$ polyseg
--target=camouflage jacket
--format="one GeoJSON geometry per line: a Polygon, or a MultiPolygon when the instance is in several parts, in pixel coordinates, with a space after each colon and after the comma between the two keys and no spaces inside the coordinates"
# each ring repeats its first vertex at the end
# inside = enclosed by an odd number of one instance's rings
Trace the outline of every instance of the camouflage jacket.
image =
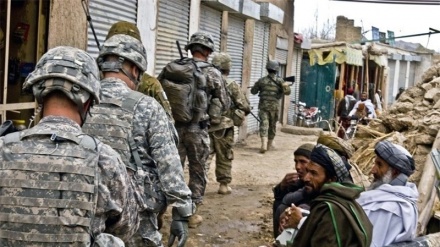
{"type": "MultiPolygon", "coordinates": [[[[156,100],[148,96],[143,96],[140,100],[135,109],[132,125],[132,134],[137,147],[140,154],[145,153],[150,154],[151,158],[157,162],[157,171],[161,184],[163,193],[165,193],[168,205],[171,204],[176,207],[191,207],[192,203],[191,198],[191,192],[187,186],[184,177],[183,169],[181,164],[173,134],[176,133],[174,126],[170,125],[169,121],[163,108],[156,100]]],[[[109,98],[115,100],[124,100],[131,89],[121,80],[113,77],[101,80],[101,98],[109,98]]],[[[142,155],[141,159],[146,156],[142,155]]],[[[143,163],[148,161],[142,160],[143,163]]]]}
{"type": "MultiPolygon", "coordinates": [[[[227,110],[230,106],[230,99],[228,95],[226,90],[226,86],[222,78],[221,72],[216,68],[212,66],[204,68],[203,67],[202,72],[206,75],[207,83],[207,93],[209,98],[218,98],[222,105],[223,110],[227,110]]],[[[195,61],[199,61],[198,59],[194,59],[195,61]]]]}
{"type": "Polygon", "coordinates": [[[161,104],[171,121],[174,123],[174,121],[172,115],[171,107],[167,97],[162,87],[160,82],[154,77],[148,74],[149,73],[144,73],[138,86],[137,91],[138,91],[149,96],[154,98],[155,99],[161,104]]]}
{"type": "MultiPolygon", "coordinates": [[[[139,225],[139,220],[137,204],[133,196],[133,189],[127,174],[125,166],[116,152],[108,146],[98,141],[96,148],[98,154],[97,175],[99,176],[98,193],[96,208],[91,225],[92,236],[96,236],[104,232],[114,235],[124,240],[128,240],[137,230],[139,225]]],[[[42,119],[36,126],[31,129],[33,133],[46,133],[48,132],[60,135],[64,133],[69,133],[75,136],[79,136],[83,135],[81,128],[77,123],[65,117],[47,116],[42,119]]],[[[33,147],[38,148],[36,145],[53,145],[52,137],[44,138],[38,135],[32,135],[13,144],[23,146],[23,149],[28,149],[33,147]]],[[[70,151],[71,143],[65,144],[61,141],[57,147],[58,157],[63,154],[67,156],[70,151]],[[68,149],[64,150],[62,149],[70,144],[68,149]]],[[[4,165],[6,157],[2,155],[10,152],[4,143],[5,137],[0,137],[0,149],[2,152],[0,159],[0,163],[4,165]]],[[[65,217],[78,215],[80,209],[74,209],[76,213],[71,212],[67,209],[59,209],[59,215],[65,217]]],[[[6,194],[1,194],[1,196],[22,196],[19,190],[13,190],[6,194]]],[[[3,174],[8,170],[0,169],[0,175],[3,177],[10,177],[14,174],[3,174]]],[[[57,157],[53,162],[47,161],[47,164],[56,164],[57,157]]],[[[29,179],[34,179],[38,180],[36,173],[29,179]]],[[[50,159],[54,159],[57,155],[52,156],[46,156],[50,159]]],[[[5,193],[6,190],[1,189],[2,193],[5,193]]],[[[15,156],[9,156],[8,160],[15,156]]],[[[73,191],[70,195],[76,195],[73,191]]],[[[37,162],[37,160],[29,162],[37,162]]],[[[96,165],[91,164],[92,167],[96,165]]]]}
{"type": "Polygon", "coordinates": [[[250,102],[242,91],[240,87],[235,81],[231,79],[226,76],[222,75],[223,79],[226,83],[226,89],[231,103],[229,109],[228,109],[222,113],[222,119],[220,124],[215,125],[211,125],[209,132],[218,131],[216,130],[223,129],[233,127],[234,125],[231,118],[233,114],[234,110],[239,109],[243,111],[246,115],[250,113],[251,109],[250,108],[250,102]]]}
{"type": "Polygon", "coordinates": [[[242,91],[239,85],[233,80],[224,76],[224,77],[226,81],[226,85],[229,96],[230,94],[231,101],[231,105],[230,110],[239,109],[245,112],[247,114],[246,115],[250,113],[251,109],[250,108],[250,103],[248,99],[244,93],[242,91]]]}
{"type": "Polygon", "coordinates": [[[268,74],[268,75],[259,79],[254,85],[251,89],[251,94],[258,94],[260,98],[259,103],[259,110],[278,111],[279,109],[279,101],[282,97],[284,93],[283,88],[284,81],[282,78],[278,77],[274,74],[268,74]]]}

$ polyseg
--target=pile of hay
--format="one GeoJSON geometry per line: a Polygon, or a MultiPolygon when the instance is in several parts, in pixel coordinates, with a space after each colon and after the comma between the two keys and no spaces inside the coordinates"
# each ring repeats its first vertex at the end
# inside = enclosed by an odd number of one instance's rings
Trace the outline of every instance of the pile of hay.
{"type": "Polygon", "coordinates": [[[417,83],[415,86],[404,91],[396,102],[385,112],[367,126],[359,126],[357,134],[352,143],[356,150],[351,160],[357,164],[364,174],[368,176],[372,167],[374,160],[374,147],[377,142],[383,140],[389,140],[403,146],[412,154],[416,164],[416,171],[410,178],[411,182],[419,183],[427,155],[431,150],[434,141],[437,134],[440,129],[440,62],[430,68],[423,74],[421,82],[417,83]]]}

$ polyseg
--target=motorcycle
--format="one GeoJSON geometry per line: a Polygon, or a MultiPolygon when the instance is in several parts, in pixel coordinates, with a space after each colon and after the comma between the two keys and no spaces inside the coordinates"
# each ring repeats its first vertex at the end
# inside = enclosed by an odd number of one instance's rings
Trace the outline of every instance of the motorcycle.
{"type": "Polygon", "coordinates": [[[357,116],[352,116],[350,121],[350,125],[349,126],[345,132],[345,137],[344,139],[348,140],[353,138],[355,136],[357,129],[358,124],[367,125],[370,121],[371,119],[367,117],[358,118],[357,116]]]}
{"type": "Polygon", "coordinates": [[[290,102],[294,105],[293,124],[294,126],[298,126],[302,127],[304,125],[305,115],[305,109],[306,103],[299,101],[297,104],[296,101],[292,101],[290,102]]]}
{"type": "Polygon", "coordinates": [[[294,126],[305,127],[316,127],[319,122],[322,121],[321,112],[318,107],[306,107],[306,103],[299,101],[297,104],[296,101],[290,101],[292,102],[294,106],[293,123],[294,126]]]}

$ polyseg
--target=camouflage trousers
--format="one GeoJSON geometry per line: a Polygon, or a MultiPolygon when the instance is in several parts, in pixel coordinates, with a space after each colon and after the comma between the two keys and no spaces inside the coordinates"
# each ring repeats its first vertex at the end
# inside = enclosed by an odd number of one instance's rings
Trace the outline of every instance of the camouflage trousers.
{"type": "Polygon", "coordinates": [[[139,228],[135,235],[131,238],[129,242],[124,244],[127,247],[137,247],[141,246],[146,247],[163,247],[162,241],[162,234],[158,231],[157,217],[157,213],[147,212],[148,211],[139,212],[141,221],[140,222],[139,228]]]}
{"type": "Polygon", "coordinates": [[[211,163],[214,156],[216,157],[215,170],[216,179],[218,183],[231,183],[232,177],[231,175],[232,161],[234,157],[233,155],[234,137],[234,128],[233,127],[229,128],[211,132],[209,132],[210,142],[210,154],[208,159],[206,168],[206,172],[208,172],[211,163]]]}
{"type": "Polygon", "coordinates": [[[276,111],[269,111],[260,109],[259,111],[260,127],[259,129],[260,137],[266,137],[270,140],[274,139],[276,134],[276,124],[278,120],[278,110],[276,111]]]}
{"type": "Polygon", "coordinates": [[[192,201],[197,204],[202,202],[206,187],[206,183],[207,183],[205,166],[209,153],[209,148],[210,142],[207,129],[201,129],[198,124],[194,124],[182,126],[176,123],[176,128],[179,138],[178,150],[183,168],[187,157],[188,161],[189,177],[188,186],[192,193],[192,201]]]}

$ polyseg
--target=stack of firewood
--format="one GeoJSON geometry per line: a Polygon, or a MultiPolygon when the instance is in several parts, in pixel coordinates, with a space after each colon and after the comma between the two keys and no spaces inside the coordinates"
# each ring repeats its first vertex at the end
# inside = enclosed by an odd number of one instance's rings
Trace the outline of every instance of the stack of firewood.
{"type": "Polygon", "coordinates": [[[403,146],[412,154],[416,164],[416,171],[410,178],[411,181],[417,184],[419,192],[419,200],[418,204],[419,212],[419,217],[418,234],[421,235],[425,234],[426,225],[436,209],[434,206],[437,199],[435,187],[437,181],[436,170],[430,155],[431,150],[435,148],[440,149],[440,63],[428,69],[424,74],[421,81],[414,86],[404,91],[396,102],[385,112],[367,126],[360,126],[356,136],[352,141],[356,150],[351,160],[356,163],[365,175],[369,176],[370,171],[374,162],[374,147],[377,142],[386,139],[403,146]]]}

